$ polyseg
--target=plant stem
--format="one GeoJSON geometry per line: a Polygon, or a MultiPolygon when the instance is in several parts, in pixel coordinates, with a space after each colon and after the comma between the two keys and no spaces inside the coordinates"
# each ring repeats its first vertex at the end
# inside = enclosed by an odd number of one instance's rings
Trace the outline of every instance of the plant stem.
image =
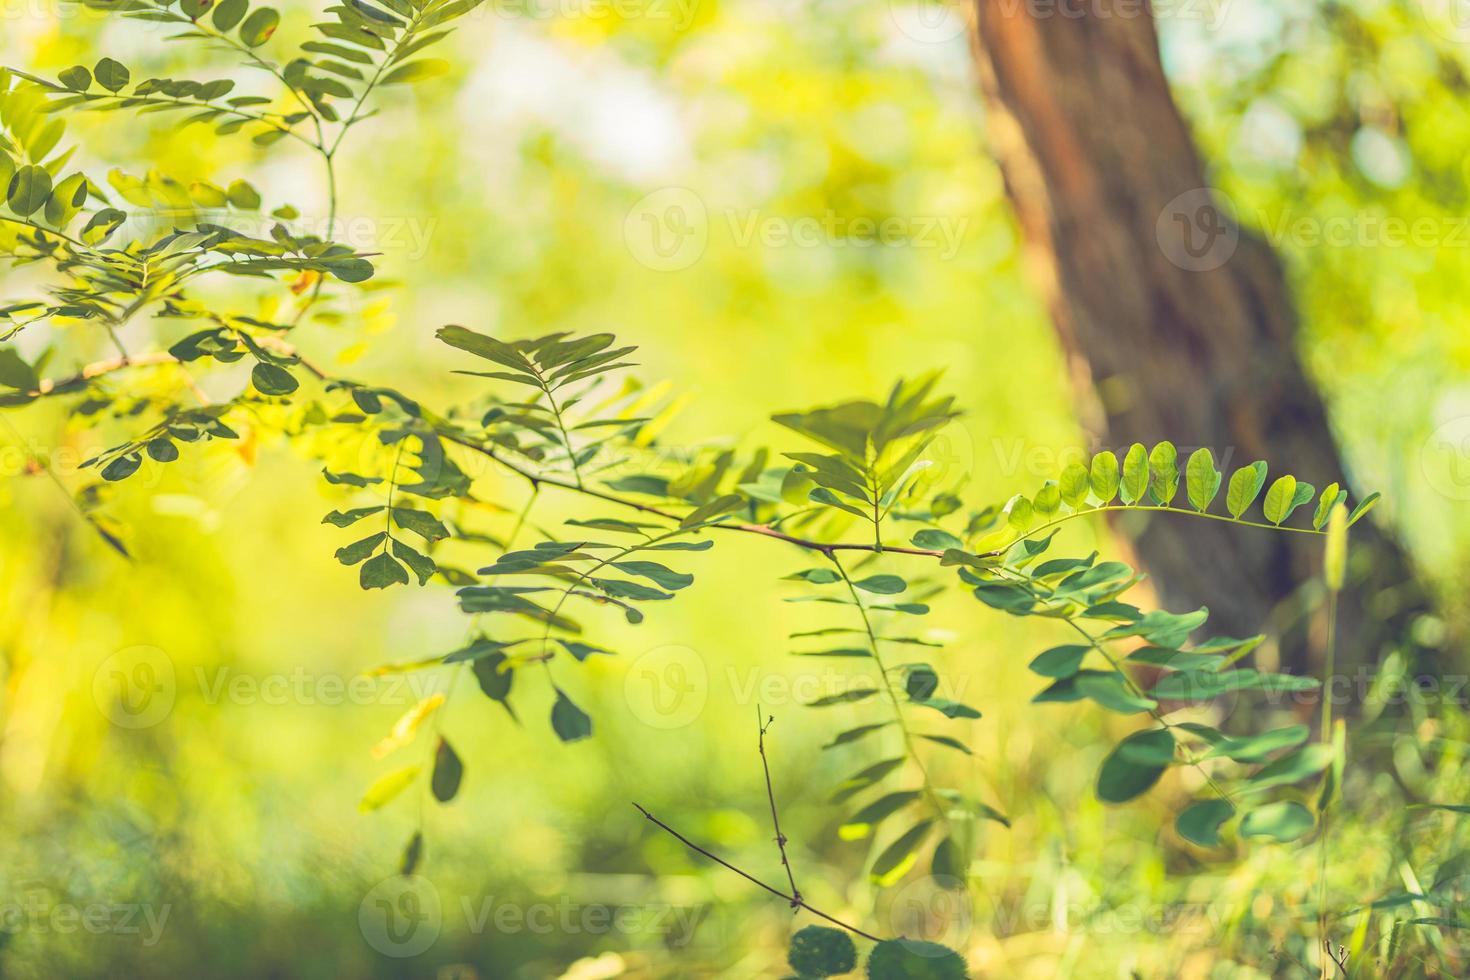
{"type": "Polygon", "coordinates": [[[828,555],[848,589],[851,596],[860,613],[870,649],[874,660],[878,667],[901,734],[906,756],[915,764],[921,775],[923,792],[939,820],[947,826],[949,822],[944,804],[938,796],[923,760],[917,751],[912,734],[903,713],[901,704],[881,655],[878,638],[871,622],[867,608],[843,565],[835,555],[828,555]]]}
{"type": "Polygon", "coordinates": [[[803,909],[854,934],[874,942],[883,942],[880,938],[847,923],[811,905],[798,895],[788,894],[775,887],[764,882],[706,849],[696,844],[654,816],[642,806],[634,802],[635,808],[648,820],[678,840],[692,850],[717,863],[763,889],[791,903],[793,907],[803,909]]]}
{"type": "Polygon", "coordinates": [[[765,780],[767,795],[781,861],[787,873],[793,899],[793,909],[800,907],[801,894],[795,882],[793,872],[786,849],[787,840],[780,828],[779,819],[768,762],[764,746],[764,735],[775,718],[771,717],[764,723],[761,722],[762,711],[758,704],[757,709],[757,717],[759,733],[758,742],[758,749],[762,764],[765,780]]]}

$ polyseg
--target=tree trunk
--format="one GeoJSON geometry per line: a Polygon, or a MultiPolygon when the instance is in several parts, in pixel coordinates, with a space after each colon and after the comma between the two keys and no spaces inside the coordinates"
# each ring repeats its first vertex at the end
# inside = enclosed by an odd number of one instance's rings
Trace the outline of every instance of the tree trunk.
{"type": "MultiPolygon", "coordinates": [[[[1088,428],[1109,448],[1170,439],[1182,453],[1208,445],[1225,472],[1259,458],[1318,486],[1346,481],[1321,400],[1296,351],[1296,320],[1282,270],[1268,246],[1236,227],[1211,199],[1195,145],[1167,87],[1150,7],[1138,0],[976,0],[977,54],[990,134],[1026,243],[1026,258],[1060,335],[1088,428]]],[[[1288,665],[1303,669],[1318,629],[1280,604],[1320,569],[1321,538],[1156,516],[1135,539],[1140,558],[1170,609],[1210,605],[1214,629],[1242,636],[1267,629],[1284,630],[1282,657],[1288,665]]],[[[1348,619],[1342,632],[1349,661],[1373,660],[1423,602],[1401,551],[1367,520],[1354,527],[1354,549],[1372,554],[1374,570],[1342,604],[1348,619]],[[1378,619],[1388,632],[1367,626],[1378,619]]]]}

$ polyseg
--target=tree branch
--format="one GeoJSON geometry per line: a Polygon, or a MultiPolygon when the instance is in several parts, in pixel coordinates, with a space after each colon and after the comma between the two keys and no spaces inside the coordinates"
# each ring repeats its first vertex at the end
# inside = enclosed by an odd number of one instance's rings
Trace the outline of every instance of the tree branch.
{"type": "Polygon", "coordinates": [[[760,880],[688,839],[668,825],[658,819],[642,806],[634,802],[635,808],[648,820],[678,840],[692,850],[730,870],[763,889],[791,903],[792,907],[804,909],[821,918],[866,939],[875,942],[882,942],[879,938],[813,907],[798,895],[787,894],[779,889],[760,880]]]}
{"type": "Polygon", "coordinates": [[[759,730],[758,747],[764,773],[769,805],[781,860],[787,874],[793,898],[793,909],[800,907],[801,894],[795,882],[793,872],[786,849],[787,839],[780,829],[778,812],[775,802],[772,782],[767,758],[764,747],[764,735],[775,718],[771,716],[762,724],[760,707],[758,704],[758,726],[759,730]]]}

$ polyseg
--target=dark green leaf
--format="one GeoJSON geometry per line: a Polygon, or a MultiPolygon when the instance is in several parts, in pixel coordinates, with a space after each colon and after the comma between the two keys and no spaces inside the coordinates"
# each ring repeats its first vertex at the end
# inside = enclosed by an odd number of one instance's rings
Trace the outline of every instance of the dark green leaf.
{"type": "Polygon", "coordinates": [[[801,978],[822,978],[850,972],[856,965],[856,947],[847,932],[828,927],[814,925],[803,928],[792,937],[788,954],[788,962],[801,978]]]}
{"type": "Polygon", "coordinates": [[[592,734],[592,721],[560,688],[556,688],[556,697],[551,716],[551,723],[554,731],[563,742],[573,742],[587,738],[592,734]]]}
{"type": "Polygon", "coordinates": [[[7,188],[7,203],[16,214],[23,217],[28,216],[41,209],[47,202],[51,194],[52,184],[51,175],[41,166],[27,165],[20,168],[12,175],[7,188]]]}
{"type": "Polygon", "coordinates": [[[447,740],[441,737],[438,741],[431,781],[431,788],[434,796],[440,803],[447,803],[455,797],[459,789],[463,773],[463,766],[460,758],[447,740]]]}
{"type": "Polygon", "coordinates": [[[915,853],[933,827],[933,820],[924,820],[917,824],[893,841],[881,852],[870,870],[870,881],[881,887],[886,887],[903,875],[912,864],[915,853]]]}
{"type": "Polygon", "coordinates": [[[244,21],[239,30],[239,38],[248,47],[257,47],[266,42],[275,32],[279,24],[280,16],[276,10],[269,8],[259,8],[250,14],[244,21]]]}
{"type": "Polygon", "coordinates": [[[1167,766],[1152,761],[1167,751],[1172,755],[1175,740],[1167,728],[1134,733],[1118,744],[1103,762],[1097,780],[1096,795],[1102,802],[1116,804],[1125,803],[1143,794],[1159,780],[1167,766]],[[1142,756],[1146,761],[1135,761],[1142,756]]]}
{"type": "Polygon", "coordinates": [[[1241,823],[1240,830],[1241,837],[1264,837],[1280,842],[1288,842],[1297,839],[1312,829],[1315,822],[1311,812],[1300,803],[1286,801],[1266,804],[1246,814],[1241,823]]]}
{"type": "Polygon", "coordinates": [[[377,589],[386,588],[396,584],[407,584],[409,580],[408,572],[391,556],[385,552],[369,558],[360,568],[360,586],[364,589],[377,589]]]}
{"type": "Polygon", "coordinates": [[[111,58],[103,58],[94,67],[93,74],[98,84],[109,91],[116,93],[122,90],[128,83],[130,79],[130,73],[125,66],[111,58]]]}
{"type": "Polygon", "coordinates": [[[1212,848],[1219,846],[1219,828],[1234,814],[1234,807],[1222,798],[1195,802],[1180,813],[1176,820],[1176,829],[1182,838],[1200,846],[1212,848]]]}
{"type": "Polygon", "coordinates": [[[272,396],[288,395],[298,389],[299,383],[290,372],[275,364],[260,362],[252,368],[251,379],[256,389],[265,395],[272,396]]]}
{"type": "Polygon", "coordinates": [[[867,974],[869,980],[966,980],[968,973],[965,961],[959,953],[940,944],[914,939],[884,940],[876,945],[869,956],[867,974]]]}

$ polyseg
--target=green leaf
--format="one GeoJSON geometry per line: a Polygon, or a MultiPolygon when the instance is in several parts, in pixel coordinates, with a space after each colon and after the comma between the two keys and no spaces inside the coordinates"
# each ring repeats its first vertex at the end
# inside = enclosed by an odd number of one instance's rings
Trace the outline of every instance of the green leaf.
{"type": "Polygon", "coordinates": [[[722,496],[699,507],[681,520],[680,527],[686,529],[707,523],[724,514],[745,506],[745,499],[738,495],[731,494],[722,496]]]}
{"type": "Polygon", "coordinates": [[[365,793],[359,804],[359,810],[364,813],[377,810],[402,793],[416,778],[420,770],[419,766],[411,765],[389,773],[375,781],[365,793]]]}
{"type": "Polygon", "coordinates": [[[1124,503],[1131,505],[1137,503],[1143,499],[1148,490],[1150,473],[1147,449],[1142,444],[1136,443],[1129,448],[1123,463],[1122,496],[1124,503]]]}
{"type": "Polygon", "coordinates": [[[402,565],[384,551],[365,561],[360,570],[360,587],[366,590],[386,588],[396,584],[407,584],[410,578],[402,565]]]}
{"type": "Polygon", "coordinates": [[[1267,765],[1253,775],[1248,782],[1248,790],[1255,791],[1295,783],[1314,776],[1326,769],[1332,763],[1333,755],[1331,747],[1325,744],[1314,744],[1306,746],[1267,765]]]}
{"type": "Polygon", "coordinates": [[[251,374],[252,385],[262,394],[270,396],[288,395],[298,389],[299,384],[291,373],[278,365],[259,361],[253,368],[251,374]]]}
{"type": "Polygon", "coordinates": [[[1248,763],[1260,762],[1276,752],[1297,747],[1303,744],[1311,734],[1307,725],[1295,725],[1258,734],[1236,737],[1227,737],[1215,743],[1205,757],[1225,757],[1237,762],[1248,763]]]}
{"type": "Polygon", "coordinates": [[[45,218],[48,223],[58,228],[64,227],[71,222],[87,199],[89,185],[84,175],[77,173],[68,177],[55,186],[45,206],[45,218]]]}
{"type": "Polygon", "coordinates": [[[869,980],[966,980],[968,972],[964,958],[955,951],[939,944],[915,939],[884,940],[876,945],[869,956],[867,974],[869,980]]]}
{"type": "Polygon", "coordinates": [[[386,531],[380,531],[367,537],[339,549],[335,552],[335,556],[342,564],[350,566],[363,561],[371,555],[387,536],[386,531]]]}
{"type": "Polygon", "coordinates": [[[1199,512],[1205,512],[1217,494],[1221,483],[1221,474],[1216,468],[1211,450],[1202,447],[1191,454],[1186,467],[1186,493],[1191,505],[1199,512]]]}
{"type": "Polygon", "coordinates": [[[8,387],[28,392],[36,390],[39,382],[38,376],[32,366],[24,361],[13,347],[0,348],[0,383],[8,387]]]}
{"type": "Polygon", "coordinates": [[[867,592],[884,595],[893,595],[901,593],[908,587],[906,581],[897,575],[881,574],[858,580],[853,583],[855,587],[867,592]]]}
{"type": "Polygon", "coordinates": [[[1150,491],[1157,504],[1169,507],[1176,493],[1178,485],[1177,452],[1172,443],[1165,441],[1154,446],[1149,456],[1151,474],[1150,481],[1150,491]]]}
{"type": "Polygon", "coordinates": [[[263,44],[275,33],[280,21],[280,15],[276,10],[269,8],[259,8],[250,14],[241,26],[239,32],[240,39],[248,47],[254,48],[263,44]]]}
{"type": "Polygon", "coordinates": [[[959,549],[963,547],[962,540],[946,531],[938,529],[923,529],[914,534],[910,542],[916,547],[925,549],[943,551],[951,549],[959,549]]]}
{"type": "Polygon", "coordinates": [[[1157,702],[1147,698],[1141,698],[1133,693],[1117,672],[1108,671],[1083,673],[1076,676],[1076,689],[1078,693],[1107,709],[1121,714],[1132,714],[1150,710],[1157,706],[1157,702]]]}
{"type": "Polygon", "coordinates": [[[823,978],[852,971],[856,965],[856,948],[848,933],[834,928],[813,925],[803,928],[792,937],[788,953],[788,962],[801,978],[823,978]]]}
{"type": "Polygon", "coordinates": [[[29,165],[19,168],[12,176],[7,187],[7,202],[13,212],[22,217],[29,216],[44,206],[49,198],[52,190],[52,179],[46,169],[39,166],[29,165]]]}
{"type": "Polygon", "coordinates": [[[1176,820],[1176,830],[1184,839],[1203,847],[1213,848],[1219,846],[1219,829],[1234,814],[1234,806],[1221,798],[1195,802],[1180,813],[1176,820]]]}
{"type": "Polygon", "coordinates": [[[1294,476],[1286,475],[1275,480],[1267,492],[1263,507],[1266,518],[1274,524],[1280,525],[1289,514],[1296,492],[1297,482],[1294,476]]]}
{"type": "Polygon", "coordinates": [[[1285,843],[1297,839],[1312,829],[1315,821],[1311,813],[1303,804],[1291,801],[1266,804],[1246,814],[1241,824],[1240,833],[1242,837],[1262,837],[1285,843]]]}
{"type": "Polygon", "coordinates": [[[431,788],[434,796],[440,803],[447,803],[457,795],[463,775],[463,766],[460,758],[445,738],[439,737],[431,779],[431,788]]]}
{"type": "Polygon", "coordinates": [[[1092,458],[1089,479],[1090,487],[1101,505],[1109,504],[1117,493],[1119,482],[1119,466],[1117,458],[1111,451],[1103,451],[1092,458]]]}
{"type": "Polygon", "coordinates": [[[417,82],[446,74],[450,68],[449,62],[440,59],[425,59],[403,64],[384,76],[380,84],[384,85],[417,82]]]}
{"type": "Polygon", "coordinates": [[[841,580],[840,576],[833,570],[825,568],[814,568],[801,571],[785,576],[785,580],[797,580],[804,581],[814,584],[830,584],[841,580]]]}
{"type": "Polygon", "coordinates": [[[508,696],[512,687],[514,671],[499,669],[509,659],[504,653],[493,652],[485,656],[475,659],[472,666],[479,687],[486,696],[500,703],[515,718],[514,712],[508,703],[508,696]]]}
{"type": "Polygon", "coordinates": [[[341,528],[347,527],[368,516],[385,511],[385,507],[380,505],[353,509],[348,511],[342,511],[334,510],[324,517],[322,523],[341,528]]]}
{"type": "Polygon", "coordinates": [[[1239,519],[1252,505],[1263,487],[1268,471],[1267,462],[1257,461],[1247,466],[1237,469],[1230,479],[1226,499],[1227,508],[1232,517],[1239,519]]]}
{"type": "Polygon", "coordinates": [[[821,697],[805,704],[806,707],[825,707],[848,703],[863,701],[875,696],[879,691],[875,688],[856,688],[821,697]]]}
{"type": "Polygon", "coordinates": [[[62,84],[73,91],[82,92],[89,88],[92,80],[92,73],[83,66],[77,65],[59,72],[58,77],[62,84]]]}
{"type": "Polygon", "coordinates": [[[867,837],[878,823],[905,807],[921,798],[923,794],[919,791],[905,790],[886,794],[864,806],[839,826],[838,834],[841,839],[850,841],[867,837]]]}
{"type": "Polygon", "coordinates": [[[967,755],[973,754],[970,748],[960,741],[950,736],[944,735],[920,734],[917,736],[939,745],[959,751],[967,755]]]}
{"type": "Polygon", "coordinates": [[[1361,501],[1353,508],[1348,517],[1347,526],[1350,527],[1354,524],[1370,510],[1374,507],[1381,497],[1380,493],[1375,491],[1371,493],[1361,501]]]}
{"type": "Polygon", "coordinates": [[[885,722],[859,726],[839,733],[832,741],[822,746],[823,749],[829,749],[854,742],[868,735],[888,727],[892,722],[885,722]]]}
{"type": "Polygon", "coordinates": [[[1063,645],[1046,650],[1033,659],[1029,665],[1029,669],[1042,676],[1054,678],[1062,678],[1071,677],[1076,674],[1090,647],[1083,645],[1063,645]]]}
{"type": "Polygon", "coordinates": [[[551,723],[554,731],[563,742],[574,742],[590,737],[593,727],[591,718],[584,712],[559,688],[555,688],[556,698],[551,715],[551,723]]]}
{"type": "Polygon", "coordinates": [[[1312,524],[1313,528],[1319,530],[1326,524],[1333,508],[1339,503],[1345,503],[1347,495],[1345,491],[1341,490],[1337,483],[1332,483],[1323,490],[1319,498],[1318,505],[1314,513],[1312,524]]]}
{"type": "Polygon", "coordinates": [[[423,832],[416,831],[411,837],[404,850],[400,863],[399,874],[405,876],[412,875],[419,865],[423,850],[423,832]]]}
{"type": "Polygon", "coordinates": [[[130,452],[116,458],[101,470],[101,475],[104,480],[113,482],[122,480],[134,474],[141,466],[141,455],[135,452],[130,452]]]}
{"type": "Polygon", "coordinates": [[[870,870],[869,876],[871,881],[880,887],[886,887],[899,879],[911,867],[916,852],[933,827],[933,820],[924,820],[909,829],[892,842],[881,852],[870,870]]]}
{"type": "Polygon", "coordinates": [[[175,462],[179,457],[179,451],[176,445],[170,439],[163,437],[150,439],[145,448],[150,458],[161,463],[175,462]]]}
{"type": "Polygon", "coordinates": [[[434,514],[419,509],[403,507],[394,507],[391,516],[397,526],[417,534],[431,542],[450,537],[450,532],[434,514]]]}
{"type": "Polygon", "coordinates": [[[865,789],[875,784],[903,765],[906,760],[904,757],[895,757],[880,761],[866,768],[843,781],[828,800],[834,804],[840,804],[865,789]]]}
{"type": "Polygon", "coordinates": [[[391,546],[393,556],[407,565],[418,579],[418,584],[422,587],[439,570],[434,561],[410,546],[403,541],[394,539],[391,546]]]}
{"type": "Polygon", "coordinates": [[[1074,510],[1080,510],[1085,506],[1090,488],[1090,475],[1088,469],[1080,463],[1074,461],[1064,468],[1058,479],[1058,487],[1062,500],[1074,510]]]}
{"type": "Polygon", "coordinates": [[[1118,744],[1102,763],[1097,780],[1096,795],[1102,802],[1116,804],[1125,803],[1143,794],[1157,782],[1167,767],[1153,762],[1137,760],[1155,758],[1166,751],[1172,755],[1175,740],[1168,729],[1157,729],[1134,733],[1118,744]]]}
{"type": "Polygon", "coordinates": [[[212,21],[216,29],[226,34],[235,28],[243,18],[248,8],[248,0],[222,0],[214,9],[212,21]]]}
{"type": "Polygon", "coordinates": [[[130,82],[130,72],[126,67],[113,59],[103,57],[94,67],[93,74],[98,84],[109,91],[115,93],[119,92],[130,82]]]}
{"type": "Polygon", "coordinates": [[[695,576],[674,571],[656,562],[637,560],[613,562],[611,566],[630,574],[645,578],[666,589],[677,591],[693,584],[695,576]]]}
{"type": "Polygon", "coordinates": [[[950,836],[946,836],[936,847],[931,860],[931,870],[938,883],[957,890],[963,888],[968,874],[967,862],[960,846],[950,836]]]}

